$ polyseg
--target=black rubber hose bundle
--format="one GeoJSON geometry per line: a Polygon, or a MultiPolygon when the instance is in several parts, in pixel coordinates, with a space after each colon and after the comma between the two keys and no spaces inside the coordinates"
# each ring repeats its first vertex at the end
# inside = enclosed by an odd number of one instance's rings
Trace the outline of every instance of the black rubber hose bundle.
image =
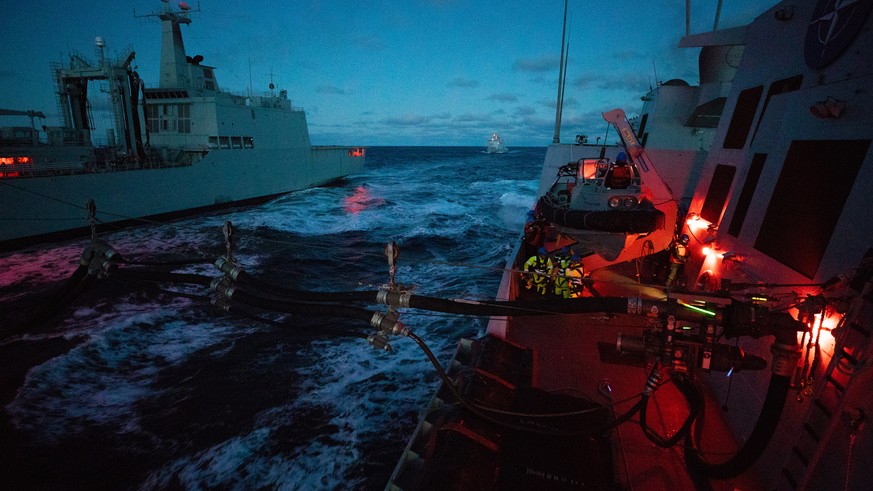
{"type": "Polygon", "coordinates": [[[351,291],[329,292],[320,292],[306,291],[291,289],[262,280],[244,271],[240,270],[235,274],[235,281],[242,287],[248,291],[253,290],[267,294],[272,297],[283,298],[292,300],[335,301],[339,300],[360,301],[368,301],[375,302],[377,292],[373,291],[351,291]]]}
{"type": "Polygon", "coordinates": [[[570,299],[557,298],[532,301],[474,301],[451,299],[414,295],[409,295],[408,300],[404,301],[400,292],[388,292],[386,296],[389,305],[436,311],[455,314],[489,316],[523,316],[557,314],[590,313],[604,312],[611,313],[622,313],[627,312],[628,302],[626,298],[590,297],[570,299]]]}
{"type": "Polygon", "coordinates": [[[648,439],[657,445],[664,448],[668,448],[673,446],[688,435],[695,421],[701,413],[703,409],[704,401],[699,391],[688,378],[683,375],[675,374],[671,379],[681,393],[685,398],[688,404],[689,413],[682,425],[671,437],[666,438],[658,434],[647,425],[647,409],[650,396],[646,395],[643,396],[643,403],[640,410],[639,424],[643,432],[648,439]]]}
{"type": "Polygon", "coordinates": [[[73,291],[85,277],[88,273],[88,264],[80,264],[72,274],[57,291],[52,294],[52,301],[58,302],[73,291]]]}
{"type": "Polygon", "coordinates": [[[774,434],[782,412],[790,386],[790,377],[782,375],[772,374],[765,400],[757,421],[749,437],[743,446],[733,457],[722,463],[710,463],[703,460],[696,446],[691,433],[686,434],[685,457],[686,463],[691,471],[710,478],[719,479],[727,479],[738,475],[746,470],[760,458],[774,434]]]}
{"type": "Polygon", "coordinates": [[[367,334],[349,329],[339,329],[328,326],[320,326],[317,328],[309,328],[296,325],[290,326],[288,322],[277,321],[263,317],[247,310],[237,305],[228,305],[224,310],[233,315],[281,328],[293,327],[293,330],[304,333],[308,337],[355,337],[363,339],[367,339],[367,334]]]}
{"type": "Polygon", "coordinates": [[[68,306],[85,291],[89,289],[97,280],[97,276],[89,273],[89,267],[81,263],[77,268],[58,290],[51,295],[46,301],[40,303],[11,329],[7,334],[17,334],[48,320],[68,306]]]}
{"type": "Polygon", "coordinates": [[[197,284],[208,287],[214,279],[205,275],[177,273],[151,269],[131,268],[119,268],[112,271],[112,275],[121,278],[126,279],[161,282],[197,284]]]}
{"type": "Polygon", "coordinates": [[[287,313],[301,313],[321,315],[331,317],[351,318],[368,322],[372,319],[373,313],[365,309],[334,304],[324,304],[296,302],[267,298],[239,289],[233,289],[227,296],[232,300],[261,309],[287,313]]]}

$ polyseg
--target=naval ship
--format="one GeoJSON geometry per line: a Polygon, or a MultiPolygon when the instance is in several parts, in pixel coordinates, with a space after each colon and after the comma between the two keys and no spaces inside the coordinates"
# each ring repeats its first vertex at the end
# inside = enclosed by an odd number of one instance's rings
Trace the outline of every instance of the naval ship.
{"type": "Polygon", "coordinates": [[[146,86],[134,67],[135,52],[128,48],[113,60],[106,53],[106,43],[100,36],[96,40],[96,62],[78,53],[70,54],[68,63],[51,65],[62,126],[37,127],[32,120],[44,117],[42,111],[0,110],[0,115],[30,115],[31,126],[0,127],[0,248],[9,250],[30,244],[85,234],[95,226],[97,231],[158,221],[219,208],[256,204],[293,191],[323,185],[361,171],[365,161],[365,149],[333,146],[311,146],[305,113],[292,105],[286,90],[278,90],[271,81],[269,94],[242,96],[220,89],[214,67],[204,64],[202,55],[187,56],[180,26],[190,24],[192,8],[183,2],[176,7],[165,1],[161,12],[142,16],[159,18],[162,26],[160,76],[157,87],[146,86]],[[114,123],[107,131],[105,145],[93,145],[92,94],[107,89],[114,123]]]}
{"type": "Polygon", "coordinates": [[[873,98],[873,1],[812,0],[804,2],[782,1],[763,11],[748,25],[683,36],[678,47],[700,49],[700,85],[673,79],[646,93],[640,117],[632,122],[606,113],[620,136],[618,145],[591,146],[581,134],[573,144],[560,143],[558,127],[545,159],[538,193],[555,199],[552,207],[571,206],[581,186],[604,186],[595,172],[627,157],[635,167],[651,166],[671,193],[676,215],[645,230],[625,230],[621,249],[605,255],[573,235],[580,228],[558,223],[535,206],[529,215],[542,226],[539,234],[521,236],[507,265],[495,302],[510,310],[491,318],[485,337],[462,340],[385,490],[448,489],[657,489],[776,490],[869,489],[873,476],[873,435],[867,419],[873,410],[873,295],[873,218],[869,212],[873,180],[873,98]],[[526,290],[523,264],[541,246],[557,265],[566,247],[586,264],[587,288],[569,298],[526,290]],[[686,262],[678,264],[679,282],[664,289],[674,241],[688,236],[686,262]],[[567,191],[562,204],[556,191],[567,191]]]}

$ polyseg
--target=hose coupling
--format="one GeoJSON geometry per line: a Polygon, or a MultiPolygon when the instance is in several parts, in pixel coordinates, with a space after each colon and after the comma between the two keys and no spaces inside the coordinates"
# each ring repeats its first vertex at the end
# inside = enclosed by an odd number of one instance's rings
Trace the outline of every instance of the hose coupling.
{"type": "Polygon", "coordinates": [[[643,395],[647,397],[651,396],[653,392],[657,389],[661,379],[660,368],[660,363],[656,362],[653,366],[645,385],[643,392],[643,395]]]}
{"type": "Polygon", "coordinates": [[[228,298],[232,297],[234,293],[236,288],[231,284],[230,280],[226,277],[220,277],[212,280],[210,284],[210,289],[211,289],[220,295],[222,295],[228,298]]]}
{"type": "Polygon", "coordinates": [[[412,293],[408,291],[402,291],[386,287],[382,287],[377,293],[376,300],[379,303],[394,307],[409,307],[412,293]]]}
{"type": "Polygon", "coordinates": [[[388,341],[388,336],[378,333],[376,334],[372,334],[367,337],[367,342],[371,345],[376,349],[387,351],[391,351],[392,349],[390,344],[388,341]]]}
{"type": "Polygon", "coordinates": [[[374,312],[370,322],[371,325],[377,329],[380,333],[384,333],[392,335],[400,335],[404,336],[408,335],[409,330],[400,322],[398,320],[399,315],[393,312],[386,313],[374,312]]]}
{"type": "Polygon", "coordinates": [[[210,303],[215,307],[222,311],[229,312],[231,308],[230,300],[224,296],[220,295],[211,298],[210,303]]]}
{"type": "Polygon", "coordinates": [[[225,274],[235,281],[236,281],[238,276],[243,270],[241,267],[235,265],[225,257],[221,256],[216,260],[214,264],[217,269],[225,274]]]}

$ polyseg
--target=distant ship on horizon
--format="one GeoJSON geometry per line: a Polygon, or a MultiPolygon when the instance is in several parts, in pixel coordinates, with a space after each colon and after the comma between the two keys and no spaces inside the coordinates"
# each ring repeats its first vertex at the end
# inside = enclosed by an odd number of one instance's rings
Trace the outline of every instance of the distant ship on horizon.
{"type": "Polygon", "coordinates": [[[509,150],[505,145],[504,141],[500,138],[499,134],[495,132],[491,136],[487,143],[486,150],[487,153],[505,153],[509,150]]]}
{"type": "Polygon", "coordinates": [[[180,25],[191,23],[191,8],[182,2],[176,10],[165,1],[163,11],[146,16],[160,18],[163,31],[159,86],[147,88],[133,66],[135,53],[128,48],[113,61],[105,53],[105,41],[96,37],[96,64],[73,52],[67,64],[52,63],[62,126],[35,126],[33,117],[45,118],[42,112],[1,109],[0,115],[30,115],[31,126],[0,126],[0,249],[9,250],[31,244],[86,234],[95,224],[101,231],[151,221],[159,221],[214,209],[260,203],[292,191],[323,185],[363,170],[365,148],[311,145],[305,113],[292,105],[285,90],[277,90],[271,82],[269,94],[245,96],[220,90],[213,67],[202,64],[203,56],[186,56],[180,25]],[[106,145],[96,146],[92,143],[93,115],[88,91],[91,81],[108,85],[113,124],[106,132],[106,145]]]}

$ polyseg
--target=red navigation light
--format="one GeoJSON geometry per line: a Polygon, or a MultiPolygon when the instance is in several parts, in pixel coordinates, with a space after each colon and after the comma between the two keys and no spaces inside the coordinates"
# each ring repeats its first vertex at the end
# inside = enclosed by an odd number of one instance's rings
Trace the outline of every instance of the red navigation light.
{"type": "Polygon", "coordinates": [[[351,157],[364,157],[365,155],[365,149],[360,147],[356,148],[349,149],[348,154],[351,157]]]}
{"type": "Polygon", "coordinates": [[[182,10],[189,10],[192,8],[185,2],[180,2],[179,4],[179,8],[182,10]]]}

